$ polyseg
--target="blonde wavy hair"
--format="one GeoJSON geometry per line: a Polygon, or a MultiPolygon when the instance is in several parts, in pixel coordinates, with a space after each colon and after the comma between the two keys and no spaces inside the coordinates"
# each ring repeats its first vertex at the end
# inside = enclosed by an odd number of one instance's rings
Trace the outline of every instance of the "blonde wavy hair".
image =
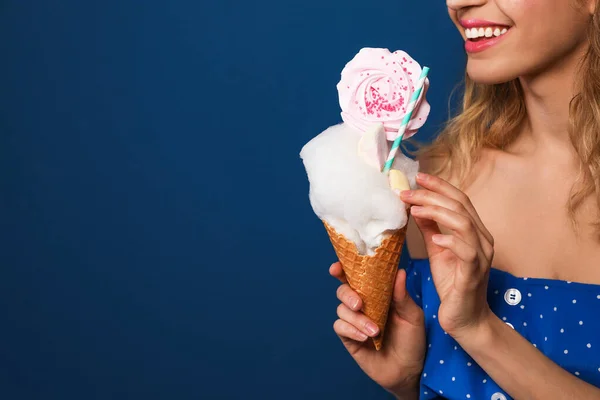
{"type": "MultiPolygon", "coordinates": [[[[447,174],[457,179],[459,189],[463,187],[473,165],[477,162],[481,148],[503,149],[514,141],[518,135],[518,129],[526,119],[526,110],[521,85],[518,79],[501,84],[487,85],[474,82],[465,74],[463,103],[457,115],[449,119],[438,136],[429,144],[422,143],[411,138],[406,141],[418,148],[414,151],[406,150],[408,154],[415,156],[420,160],[432,160],[426,164],[431,168],[425,172],[435,175],[447,174]]],[[[600,6],[597,6],[588,26],[589,47],[579,66],[575,90],[576,94],[570,103],[569,116],[569,136],[581,163],[579,173],[572,187],[567,206],[568,214],[575,232],[577,227],[576,210],[590,194],[595,193],[598,206],[600,210],[600,6]]],[[[591,224],[600,239],[600,219],[591,224]]]]}

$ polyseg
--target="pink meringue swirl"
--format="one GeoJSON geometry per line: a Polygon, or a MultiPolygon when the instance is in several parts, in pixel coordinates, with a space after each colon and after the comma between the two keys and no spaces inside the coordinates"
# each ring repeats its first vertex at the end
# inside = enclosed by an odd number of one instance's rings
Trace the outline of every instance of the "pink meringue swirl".
{"type": "MultiPolygon", "coordinates": [[[[405,52],[399,50],[392,53],[387,49],[375,48],[363,48],[342,70],[341,79],[337,86],[343,121],[349,125],[363,132],[367,131],[374,123],[383,123],[388,141],[392,141],[396,139],[401,122],[406,114],[406,109],[421,73],[421,66],[405,52]]],[[[426,79],[424,87],[406,130],[403,139],[407,139],[415,134],[419,128],[423,126],[430,112],[430,106],[425,97],[429,84],[426,79]]]]}

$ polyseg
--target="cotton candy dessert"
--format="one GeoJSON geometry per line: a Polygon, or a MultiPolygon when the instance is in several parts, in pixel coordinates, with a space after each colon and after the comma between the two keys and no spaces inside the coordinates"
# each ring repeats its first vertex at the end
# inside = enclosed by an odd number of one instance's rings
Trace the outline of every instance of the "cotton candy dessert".
{"type": "Polygon", "coordinates": [[[429,84],[427,77],[428,68],[423,68],[405,52],[378,48],[363,48],[342,70],[340,81],[337,85],[342,122],[328,128],[307,143],[300,152],[310,184],[309,199],[314,212],[323,222],[350,285],[362,298],[363,312],[379,326],[380,334],[373,340],[376,350],[381,349],[397,270],[405,237],[408,219],[408,206],[397,196],[401,190],[416,189],[415,177],[420,165],[399,151],[400,142],[411,137],[423,126],[430,112],[430,107],[425,97],[429,84]]]}

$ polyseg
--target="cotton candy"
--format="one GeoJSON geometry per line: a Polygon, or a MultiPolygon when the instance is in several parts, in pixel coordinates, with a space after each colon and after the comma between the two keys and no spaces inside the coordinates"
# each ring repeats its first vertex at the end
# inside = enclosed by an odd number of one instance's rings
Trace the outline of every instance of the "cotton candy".
{"type": "MultiPolygon", "coordinates": [[[[337,231],[355,244],[360,254],[373,254],[391,230],[396,230],[405,226],[408,220],[406,205],[390,187],[388,176],[382,173],[380,168],[366,162],[359,152],[359,145],[363,132],[344,122],[328,128],[308,142],[300,152],[310,183],[309,199],[315,214],[337,231]]],[[[406,175],[412,189],[416,188],[415,177],[420,164],[399,152],[392,168],[402,171],[406,175]]]]}

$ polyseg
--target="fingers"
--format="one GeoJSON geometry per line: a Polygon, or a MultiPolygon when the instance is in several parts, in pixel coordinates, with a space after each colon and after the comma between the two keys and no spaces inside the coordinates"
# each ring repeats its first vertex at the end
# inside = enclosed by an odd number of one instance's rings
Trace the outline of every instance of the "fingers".
{"type": "Polygon", "coordinates": [[[337,314],[340,320],[344,321],[353,326],[353,327],[369,337],[375,337],[379,333],[379,329],[377,325],[362,313],[360,312],[353,311],[343,304],[339,304],[337,311],[337,314]]]}
{"type": "Polygon", "coordinates": [[[483,267],[490,265],[493,258],[494,252],[493,246],[485,239],[481,237],[481,233],[473,226],[473,221],[469,218],[448,209],[436,206],[418,207],[413,206],[410,211],[416,216],[433,220],[447,227],[459,235],[436,235],[436,238],[442,238],[441,243],[434,241],[437,246],[449,248],[440,244],[443,243],[456,245],[452,250],[456,250],[456,255],[466,262],[472,262],[483,267]],[[454,239],[443,239],[448,236],[454,237],[454,239]],[[483,260],[478,259],[483,256],[483,260]],[[480,263],[476,261],[485,261],[480,263]]]}
{"type": "MultiPolygon", "coordinates": [[[[481,228],[476,221],[471,214],[460,202],[441,195],[428,190],[418,190],[414,191],[401,192],[401,199],[406,202],[420,205],[411,207],[411,214],[415,217],[419,216],[419,210],[420,206],[430,207],[434,207],[452,211],[456,214],[466,216],[465,221],[471,221],[468,227],[469,231],[474,231],[478,237],[478,242],[487,258],[491,259],[493,252],[493,245],[488,240],[481,228]],[[413,194],[408,196],[409,192],[413,194]]],[[[439,250],[434,247],[429,249],[428,254],[435,255],[439,250]]],[[[424,236],[426,243],[430,236],[424,236]]],[[[430,225],[434,228],[438,229],[436,224],[430,225]]],[[[421,229],[422,224],[419,224],[421,229]]],[[[424,218],[426,216],[420,215],[424,218]]],[[[484,225],[480,222],[479,224],[484,225]]]]}
{"type": "Polygon", "coordinates": [[[432,234],[441,234],[437,222],[457,233],[457,235],[474,248],[480,249],[486,260],[492,261],[494,253],[494,248],[477,228],[473,226],[473,221],[462,214],[458,214],[445,208],[434,206],[428,206],[424,207],[416,206],[411,206],[411,214],[424,236],[426,246],[430,257],[434,256],[442,250],[435,242],[431,243],[432,234]]]}
{"type": "MultiPolygon", "coordinates": [[[[338,287],[336,293],[337,297],[341,302],[337,309],[337,313],[340,320],[334,324],[334,328],[339,336],[349,338],[354,340],[363,341],[369,336],[374,337],[380,332],[378,326],[360,311],[363,305],[361,298],[347,283],[344,283],[338,287]]],[[[341,264],[338,261],[330,266],[330,274],[338,279],[342,282],[346,282],[341,264]]]]}
{"type": "MultiPolygon", "coordinates": [[[[449,249],[459,259],[463,261],[461,264],[461,272],[467,280],[476,280],[479,271],[488,268],[492,260],[490,256],[493,256],[493,248],[485,250],[481,243],[477,229],[473,227],[473,223],[471,219],[448,209],[436,206],[418,207],[413,206],[410,211],[416,216],[438,222],[457,233],[453,235],[447,235],[437,234],[430,236],[431,240],[438,249],[449,249]]],[[[439,253],[439,251],[434,253],[429,253],[430,258],[439,253]]]]}
{"type": "Polygon", "coordinates": [[[422,207],[413,206],[411,209],[411,213],[416,217],[428,219],[432,220],[440,224],[457,233],[460,237],[464,241],[474,248],[481,248],[479,236],[477,230],[473,225],[473,221],[468,217],[443,207],[437,206],[428,206],[422,207]]]}
{"type": "Polygon", "coordinates": [[[419,184],[426,189],[424,190],[405,191],[401,193],[401,199],[406,203],[418,205],[437,205],[449,209],[458,213],[468,215],[472,220],[478,232],[481,236],[480,240],[485,248],[485,242],[489,242],[489,247],[493,248],[494,243],[494,239],[481,220],[472,203],[469,197],[457,188],[441,178],[425,174],[421,174],[427,179],[422,178],[420,173],[418,180],[419,184]]]}
{"type": "Polygon", "coordinates": [[[455,235],[437,235],[432,238],[437,245],[448,249],[460,259],[464,261],[462,272],[467,280],[468,281],[476,282],[477,281],[476,277],[479,270],[476,266],[481,265],[486,265],[486,261],[481,259],[482,255],[477,250],[455,235]]]}
{"type": "Polygon", "coordinates": [[[457,201],[464,207],[471,216],[479,229],[484,235],[489,242],[493,245],[494,240],[491,234],[483,224],[470,199],[465,193],[443,179],[435,176],[422,173],[417,174],[417,182],[423,187],[457,201]]]}
{"type": "Polygon", "coordinates": [[[444,250],[444,249],[436,245],[431,239],[432,236],[436,234],[441,234],[440,228],[435,221],[428,219],[418,217],[414,215],[411,210],[411,215],[421,233],[422,233],[428,256],[432,257],[444,250]]]}
{"type": "Polygon", "coordinates": [[[480,242],[483,243],[489,241],[482,229],[485,229],[474,209],[471,210],[460,201],[430,190],[416,190],[414,191],[401,192],[401,199],[411,204],[419,206],[434,206],[447,209],[453,211],[458,214],[466,216],[471,219],[476,229],[475,229],[480,238],[480,242]]]}
{"type": "Polygon", "coordinates": [[[363,342],[368,339],[368,336],[349,323],[340,319],[339,319],[334,322],[333,328],[337,335],[343,339],[349,339],[354,340],[359,342],[363,342]]]}
{"type": "Polygon", "coordinates": [[[338,299],[349,308],[356,311],[360,310],[363,306],[362,301],[359,295],[354,291],[350,287],[347,283],[347,281],[343,272],[342,266],[340,262],[336,262],[331,265],[329,271],[332,276],[336,278],[343,284],[339,286],[336,293],[338,299]]]}
{"type": "MultiPolygon", "coordinates": [[[[337,307],[337,314],[339,319],[334,322],[333,328],[351,354],[364,350],[364,342],[370,337],[376,337],[380,332],[379,327],[359,310],[353,310],[343,302],[337,307]]],[[[422,326],[424,322],[424,317],[422,309],[413,301],[406,289],[406,270],[399,270],[397,274],[393,293],[391,313],[395,313],[400,318],[415,326],[422,326]]],[[[348,296],[352,297],[356,294],[346,283],[338,288],[338,296],[343,299],[348,296]]]]}
{"type": "Polygon", "coordinates": [[[364,342],[370,337],[366,332],[372,331],[372,327],[369,323],[374,324],[377,332],[379,328],[358,311],[363,307],[362,301],[357,293],[350,288],[345,277],[342,266],[340,262],[334,262],[329,269],[329,273],[343,284],[338,287],[336,294],[337,298],[343,303],[338,306],[337,312],[339,319],[335,321],[333,327],[335,332],[342,340],[347,348],[352,353],[358,350],[359,342],[364,342]],[[363,330],[360,329],[356,326],[362,326],[363,330]],[[368,325],[371,330],[366,330],[368,325]]]}
{"type": "Polygon", "coordinates": [[[338,299],[347,307],[351,310],[355,311],[359,311],[363,306],[362,301],[360,297],[356,292],[352,290],[348,284],[343,284],[338,287],[336,294],[338,299]]]}
{"type": "Polygon", "coordinates": [[[347,281],[345,277],[341,263],[339,261],[334,263],[330,266],[329,271],[330,275],[331,275],[343,283],[347,283],[347,281]]]}
{"type": "Polygon", "coordinates": [[[413,325],[422,325],[424,317],[422,309],[413,301],[406,288],[406,281],[407,277],[405,269],[399,269],[397,275],[393,291],[392,304],[392,309],[401,319],[405,320],[413,325]]]}

